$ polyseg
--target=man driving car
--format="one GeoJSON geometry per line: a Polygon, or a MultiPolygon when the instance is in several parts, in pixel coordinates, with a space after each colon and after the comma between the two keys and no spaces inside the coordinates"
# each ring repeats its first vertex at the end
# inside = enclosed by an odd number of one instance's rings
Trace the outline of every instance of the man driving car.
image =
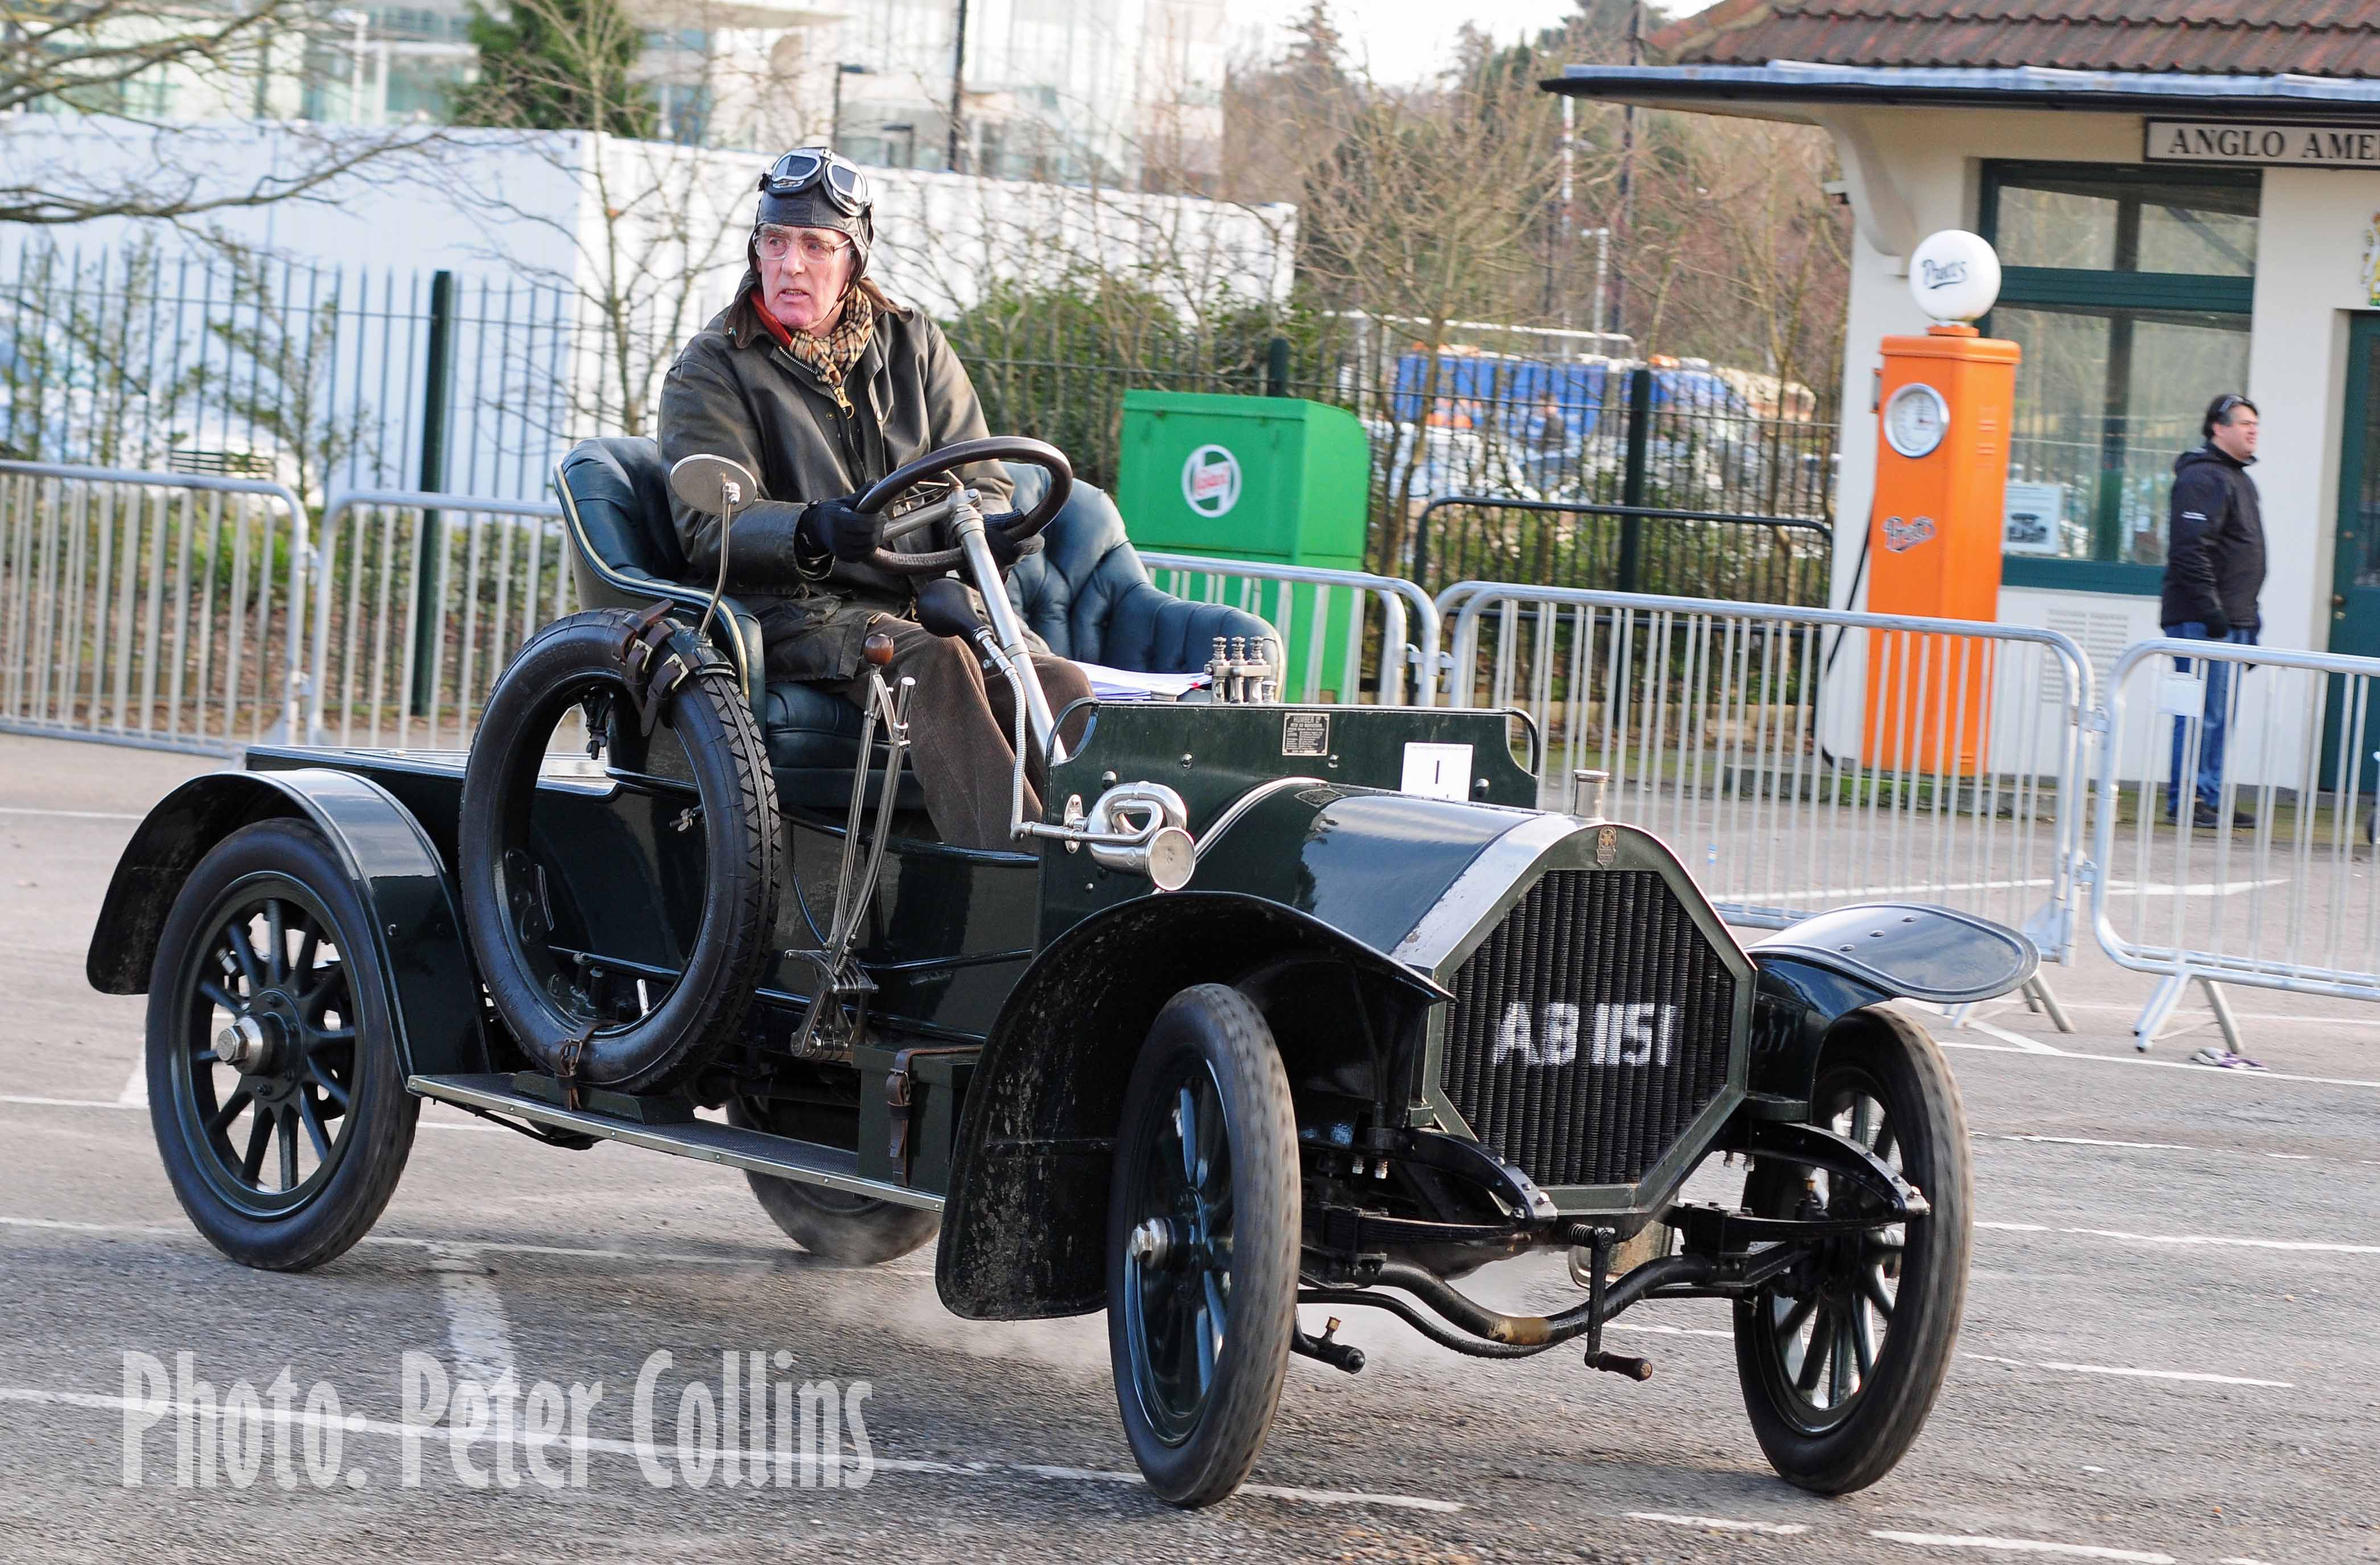
{"type": "MultiPolygon", "coordinates": [[[[1014,698],[1005,677],[987,674],[972,646],[930,633],[917,622],[914,578],[869,564],[878,547],[912,554],[952,547],[941,524],[884,542],[885,515],[861,516],[855,503],[873,482],[929,452],[989,432],[971,382],[934,321],[894,300],[866,274],[875,235],[868,178],[856,166],[821,148],[786,152],[762,176],[746,272],[734,301],[689,341],[666,374],[659,411],[660,446],[668,463],[702,452],[735,459],[757,476],[762,497],[736,515],[727,579],[759,619],[769,679],[810,681],[860,704],[866,700],[862,645],[871,629],[889,635],[894,647],[886,679],[915,678],[910,758],[937,831],[954,846],[1008,849],[1014,698]]],[[[673,501],[673,520],[691,570],[706,581],[717,571],[721,520],[673,501]]],[[[1086,675],[1035,639],[1033,663],[1054,712],[1090,692],[1086,675]]],[[[959,475],[981,493],[987,515],[1005,508],[1012,486],[995,464],[959,475]]],[[[1038,755],[1030,758],[1026,813],[1039,818],[1038,755]]],[[[996,544],[1004,569],[1014,553],[996,544]]]]}

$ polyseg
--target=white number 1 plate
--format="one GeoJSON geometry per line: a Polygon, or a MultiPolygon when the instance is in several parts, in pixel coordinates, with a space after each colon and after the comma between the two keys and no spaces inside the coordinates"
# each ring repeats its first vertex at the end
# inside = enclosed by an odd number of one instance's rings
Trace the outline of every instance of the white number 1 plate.
{"type": "Polygon", "coordinates": [[[1401,792],[1418,796],[1460,801],[1469,798],[1473,746],[1466,744],[1408,743],[1404,746],[1401,792]]]}

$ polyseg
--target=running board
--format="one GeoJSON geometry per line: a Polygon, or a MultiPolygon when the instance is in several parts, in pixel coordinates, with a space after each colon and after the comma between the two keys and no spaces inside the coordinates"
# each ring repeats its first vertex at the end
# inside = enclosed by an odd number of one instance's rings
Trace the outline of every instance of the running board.
{"type": "Polygon", "coordinates": [[[945,1204],[939,1195],[867,1178],[859,1172],[856,1153],[698,1118],[672,1124],[646,1124],[585,1110],[572,1110],[518,1091],[508,1074],[409,1076],[407,1088],[417,1096],[511,1116],[532,1123],[937,1212],[945,1204]]]}

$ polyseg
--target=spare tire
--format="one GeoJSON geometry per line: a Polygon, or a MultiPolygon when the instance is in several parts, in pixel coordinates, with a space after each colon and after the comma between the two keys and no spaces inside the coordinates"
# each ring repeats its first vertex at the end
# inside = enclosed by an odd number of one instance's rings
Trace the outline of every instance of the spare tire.
{"type": "Polygon", "coordinates": [[[780,844],[774,782],[760,734],[732,669],[704,653],[690,632],[678,630],[656,661],[674,653],[688,671],[659,702],[658,720],[682,750],[701,810],[687,829],[700,831],[703,876],[698,925],[684,938],[686,966],[631,1017],[608,1013],[577,987],[578,970],[552,946],[554,876],[539,862],[530,830],[539,774],[552,731],[575,706],[610,711],[609,728],[631,741],[639,734],[640,695],[623,650],[641,621],[636,612],[613,609],[577,613],[542,628],[514,658],[489,698],[467,762],[456,837],[461,910],[478,969],[498,1016],[533,1061],[554,1074],[625,1092],[656,1093],[672,1087],[735,1037],[770,957],[777,910],[780,844]]]}

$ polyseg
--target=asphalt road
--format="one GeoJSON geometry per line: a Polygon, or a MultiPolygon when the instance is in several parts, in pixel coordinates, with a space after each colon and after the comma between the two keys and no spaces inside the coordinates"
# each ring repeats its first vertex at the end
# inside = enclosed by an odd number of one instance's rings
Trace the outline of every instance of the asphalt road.
{"type": "MultiPolygon", "coordinates": [[[[2125,1033],[2146,980],[2092,966],[2060,983],[2082,1032],[2061,1037],[2016,1005],[1946,1031],[1975,1136],[1981,1228],[1961,1355],[1925,1435],[1896,1474],[1861,1496],[1821,1501],[1771,1477],[1743,1420],[1722,1310],[1701,1303],[1632,1313],[1613,1344],[1657,1364],[1647,1385],[1587,1373],[1565,1352],[1511,1366],[1460,1360],[1356,1311],[1344,1332],[1372,1355],[1354,1378],[1298,1359],[1251,1493],[1193,1516],[1166,1510],[1138,1486],[1115,1418],[1101,1319],[985,1327],[941,1312],[925,1253],[868,1272],[816,1267],[775,1234],[736,1174],[615,1146],[558,1153],[440,1110],[426,1113],[405,1181],[374,1235],[340,1262],[304,1277],[252,1273],[221,1259],[189,1230],[163,1178],[136,1090],[142,1001],[88,990],[82,953],[108,872],[141,809],[203,762],[139,751],[0,737],[0,1559],[1059,1559],[1937,1560],[1985,1558],[2264,1562],[2380,1559],[2380,1013],[2239,994],[2263,1077],[2179,1065],[2194,1035],[2137,1060],[2125,1033]],[[832,1383],[849,1453],[863,1425],[874,1466],[865,1487],[726,1486],[722,1468],[676,1450],[717,1393],[722,1351],[761,1353],[764,1386],[832,1383]],[[536,1452],[564,1482],[548,1488],[507,1442],[517,1486],[504,1486],[492,1440],[403,1439],[407,1354],[456,1384],[472,1376],[579,1387],[585,1417],[536,1452]],[[226,1429],[212,1486],[176,1483],[176,1453],[226,1429]],[[182,1355],[211,1393],[142,1379],[182,1355]],[[635,1386],[669,1352],[641,1426],[635,1386]],[[165,1409],[232,1398],[221,1421],[165,1409]]],[[[1477,1280],[1499,1301],[1570,1302],[1557,1269],[1525,1261],[1477,1280]]]]}

